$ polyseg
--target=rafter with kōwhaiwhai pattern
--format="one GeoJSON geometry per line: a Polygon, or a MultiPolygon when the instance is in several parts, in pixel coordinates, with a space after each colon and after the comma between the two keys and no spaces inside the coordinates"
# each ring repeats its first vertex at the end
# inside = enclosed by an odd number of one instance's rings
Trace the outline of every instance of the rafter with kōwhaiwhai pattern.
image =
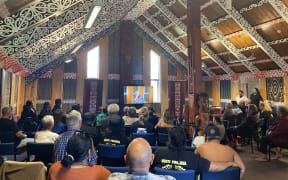
{"type": "MultiPolygon", "coordinates": [[[[187,26],[178,18],[168,9],[166,5],[159,1],[157,1],[156,4],[155,4],[158,9],[162,11],[162,12],[166,17],[180,28],[183,32],[183,34],[187,35],[187,26]]],[[[201,43],[201,44],[203,51],[211,57],[211,59],[215,61],[226,73],[230,74],[230,75],[234,73],[228,65],[218,56],[206,45],[202,42],[201,43]]],[[[175,37],[174,39],[176,39],[175,37]]]]}
{"type": "Polygon", "coordinates": [[[267,0],[271,5],[284,20],[288,23],[288,9],[286,5],[280,0],[267,0]]]}
{"type": "Polygon", "coordinates": [[[229,14],[234,21],[253,39],[268,56],[283,70],[286,71],[288,70],[288,66],[287,62],[283,60],[280,56],[264,39],[248,22],[232,5],[232,8],[227,7],[227,5],[225,2],[225,0],[216,0],[219,5],[225,10],[227,14],[229,14]]]}

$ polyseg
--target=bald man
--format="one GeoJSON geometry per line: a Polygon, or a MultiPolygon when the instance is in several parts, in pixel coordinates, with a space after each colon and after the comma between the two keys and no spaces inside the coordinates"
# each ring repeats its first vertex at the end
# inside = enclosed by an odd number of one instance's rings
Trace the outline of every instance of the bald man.
{"type": "Polygon", "coordinates": [[[148,142],[145,140],[141,138],[137,138],[132,141],[128,146],[126,154],[124,158],[129,169],[129,173],[113,173],[109,176],[108,180],[128,180],[132,179],[143,180],[173,180],[176,179],[170,176],[165,176],[155,175],[149,172],[149,169],[152,164],[154,159],[154,155],[152,154],[152,150],[148,142]]]}

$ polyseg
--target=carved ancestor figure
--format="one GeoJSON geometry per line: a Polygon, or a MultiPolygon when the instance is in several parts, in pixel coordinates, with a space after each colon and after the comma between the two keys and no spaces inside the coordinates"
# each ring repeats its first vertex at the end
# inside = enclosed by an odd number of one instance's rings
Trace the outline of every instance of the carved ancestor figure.
{"type": "Polygon", "coordinates": [[[195,119],[195,123],[198,128],[199,128],[198,135],[203,136],[204,134],[204,130],[206,126],[209,122],[209,98],[207,94],[206,93],[202,93],[198,95],[197,94],[196,101],[197,105],[199,110],[199,112],[195,119]]]}

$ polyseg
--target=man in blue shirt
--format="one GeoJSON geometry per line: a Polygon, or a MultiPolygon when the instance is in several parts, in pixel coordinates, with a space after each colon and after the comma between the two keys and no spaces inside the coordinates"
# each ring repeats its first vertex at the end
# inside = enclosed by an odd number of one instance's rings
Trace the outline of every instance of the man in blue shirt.
{"type": "Polygon", "coordinates": [[[144,97],[140,94],[139,90],[136,90],[135,95],[133,99],[133,104],[144,104],[145,102],[145,101],[144,97]]]}

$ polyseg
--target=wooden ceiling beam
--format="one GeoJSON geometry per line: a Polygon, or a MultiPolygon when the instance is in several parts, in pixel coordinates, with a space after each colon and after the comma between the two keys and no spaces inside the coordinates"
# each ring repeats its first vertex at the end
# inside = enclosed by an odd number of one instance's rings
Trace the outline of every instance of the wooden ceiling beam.
{"type": "MultiPolygon", "coordinates": [[[[187,35],[187,26],[178,18],[160,1],[157,1],[155,4],[156,7],[171,21],[178,26],[179,26],[182,31],[187,35]]],[[[222,59],[218,56],[206,45],[202,42],[201,43],[202,49],[204,50],[206,54],[207,54],[227,73],[229,74],[233,74],[234,72],[226,65],[222,59]]],[[[187,49],[181,42],[177,40],[177,42],[178,42],[184,46],[181,47],[185,47],[185,51],[188,52],[187,49]]],[[[173,39],[176,41],[176,40],[172,34],[173,39]]],[[[203,65],[203,67],[206,67],[206,65],[203,65]]],[[[162,31],[166,31],[168,30],[164,30],[162,31]]],[[[204,64],[203,61],[202,64],[204,64]]],[[[163,30],[163,27],[162,28],[163,30]]]]}
{"type": "MultiPolygon", "coordinates": [[[[153,31],[138,19],[136,19],[135,22],[141,29],[149,35],[152,39],[160,44],[162,48],[166,50],[166,51],[170,53],[170,54],[174,59],[185,67],[187,67],[187,61],[186,61],[176,53],[175,53],[173,49],[168,46],[166,42],[165,42],[161,39],[154,33],[152,32],[153,31]]],[[[215,73],[208,69],[206,65],[204,65],[203,64],[202,69],[208,76],[214,76],[215,74],[215,73]]]]}
{"type": "Polygon", "coordinates": [[[227,7],[227,5],[225,2],[225,0],[216,0],[219,5],[224,9],[227,14],[231,16],[236,23],[250,36],[271,59],[284,71],[286,71],[288,70],[288,66],[287,62],[283,60],[280,56],[264,39],[248,22],[234,7],[230,8],[231,7],[227,7]]]}
{"type": "MultiPolygon", "coordinates": [[[[204,27],[213,34],[217,39],[221,41],[224,46],[236,57],[239,59],[246,59],[247,57],[243,54],[241,53],[239,49],[236,48],[234,44],[227,39],[221,31],[214,27],[214,26],[208,19],[208,18],[201,13],[201,22],[202,26],[206,26],[204,27]]],[[[259,71],[257,67],[252,64],[252,63],[248,61],[243,61],[245,62],[242,62],[248,70],[254,73],[257,71],[259,71]]],[[[186,9],[187,7],[187,2],[185,5],[186,0],[178,0],[186,9]]]]}
{"type": "Polygon", "coordinates": [[[280,16],[288,23],[288,9],[286,5],[280,0],[268,0],[269,4],[273,7],[280,16]]]}

